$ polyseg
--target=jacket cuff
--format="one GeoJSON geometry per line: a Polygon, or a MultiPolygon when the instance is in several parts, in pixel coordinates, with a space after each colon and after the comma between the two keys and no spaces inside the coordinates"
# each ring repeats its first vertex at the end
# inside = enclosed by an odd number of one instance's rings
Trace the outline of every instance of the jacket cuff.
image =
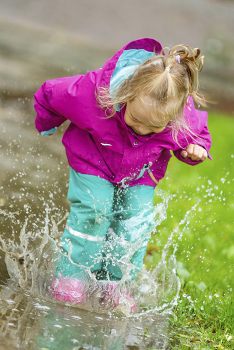
{"type": "Polygon", "coordinates": [[[47,131],[42,131],[41,134],[43,136],[45,136],[55,133],[57,129],[57,127],[55,127],[47,131]]]}

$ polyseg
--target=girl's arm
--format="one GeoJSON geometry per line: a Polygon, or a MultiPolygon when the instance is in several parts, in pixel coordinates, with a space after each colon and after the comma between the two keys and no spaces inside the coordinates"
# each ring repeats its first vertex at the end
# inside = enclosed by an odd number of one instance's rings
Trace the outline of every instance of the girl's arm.
{"type": "Polygon", "coordinates": [[[34,96],[35,100],[35,109],[37,114],[35,122],[36,127],[39,132],[45,135],[51,133],[55,132],[57,127],[58,127],[64,122],[68,119],[72,121],[75,117],[75,112],[78,107],[79,100],[78,92],[79,88],[78,86],[84,76],[80,75],[79,76],[75,76],[56,79],[45,82],[37,92],[34,96]]]}
{"type": "Polygon", "coordinates": [[[178,159],[190,165],[195,165],[202,162],[203,161],[207,158],[212,159],[212,158],[209,154],[209,150],[211,146],[211,137],[206,126],[205,125],[203,132],[201,133],[199,138],[195,138],[188,144],[183,148],[178,149],[174,151],[173,152],[177,159],[178,159]]]}
{"type": "Polygon", "coordinates": [[[194,104],[192,98],[190,98],[187,105],[184,110],[185,118],[188,122],[191,128],[194,132],[196,136],[192,137],[188,135],[179,139],[179,143],[184,147],[182,147],[173,151],[174,155],[180,160],[188,164],[193,165],[200,163],[205,160],[208,155],[209,160],[213,158],[209,154],[209,150],[211,146],[211,136],[208,130],[207,123],[208,114],[204,111],[200,111],[195,109],[194,104]]]}

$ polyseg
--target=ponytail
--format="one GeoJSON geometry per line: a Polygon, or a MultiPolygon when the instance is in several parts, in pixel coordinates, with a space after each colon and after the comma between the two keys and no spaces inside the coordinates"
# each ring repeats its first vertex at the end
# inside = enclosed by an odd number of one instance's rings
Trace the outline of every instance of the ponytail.
{"type": "Polygon", "coordinates": [[[192,49],[192,48],[186,45],[176,45],[170,49],[166,57],[166,61],[170,62],[169,67],[180,64],[186,70],[189,81],[189,89],[188,94],[193,98],[196,103],[206,107],[206,101],[203,96],[199,92],[199,82],[198,73],[202,71],[203,67],[204,59],[204,55],[201,54],[201,49],[197,48],[192,49]]]}

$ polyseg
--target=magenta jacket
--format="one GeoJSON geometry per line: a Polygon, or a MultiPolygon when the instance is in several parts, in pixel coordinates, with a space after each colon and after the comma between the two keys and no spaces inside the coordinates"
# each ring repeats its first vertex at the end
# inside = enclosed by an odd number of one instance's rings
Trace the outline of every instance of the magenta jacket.
{"type": "Polygon", "coordinates": [[[199,163],[191,160],[181,158],[181,151],[186,148],[189,143],[197,144],[205,148],[208,152],[211,145],[211,138],[207,128],[207,112],[195,110],[192,98],[184,109],[186,121],[199,138],[193,139],[189,136],[182,136],[178,138],[180,146],[172,139],[171,129],[167,128],[160,133],[141,136],[136,134],[125,124],[124,117],[125,108],[117,110],[113,118],[107,119],[104,110],[98,107],[95,96],[95,87],[112,86],[131,75],[141,62],[153,55],[160,52],[162,48],[160,44],[153,39],[146,38],[130,42],[105,63],[103,67],[83,75],[61,78],[45,82],[35,95],[35,107],[37,114],[35,123],[38,132],[45,132],[59,126],[68,119],[71,123],[64,134],[63,140],[69,164],[77,172],[98,176],[108,180],[115,185],[127,184],[131,186],[138,185],[145,185],[156,186],[146,170],[149,166],[154,176],[158,181],[164,177],[171,150],[178,159],[190,165],[195,165],[199,163]]]}

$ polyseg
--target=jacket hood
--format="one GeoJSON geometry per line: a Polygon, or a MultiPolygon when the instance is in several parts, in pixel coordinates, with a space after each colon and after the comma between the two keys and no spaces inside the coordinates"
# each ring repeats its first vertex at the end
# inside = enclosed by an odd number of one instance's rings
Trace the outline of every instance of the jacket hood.
{"type": "Polygon", "coordinates": [[[102,72],[99,76],[97,83],[97,87],[103,87],[108,86],[112,89],[124,79],[128,79],[134,72],[141,63],[150,57],[161,52],[162,48],[161,44],[157,41],[153,39],[149,38],[145,38],[136,40],[129,43],[122,48],[118,51],[108,60],[106,62],[102,68],[102,72]]]}

